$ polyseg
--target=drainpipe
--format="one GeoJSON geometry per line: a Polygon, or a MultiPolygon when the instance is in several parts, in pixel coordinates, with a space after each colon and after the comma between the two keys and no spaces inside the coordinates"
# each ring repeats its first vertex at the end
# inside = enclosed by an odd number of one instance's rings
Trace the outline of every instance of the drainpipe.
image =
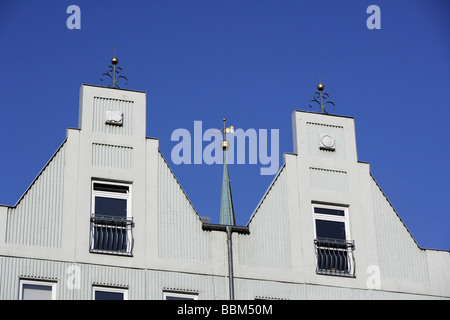
{"type": "Polygon", "coordinates": [[[232,241],[232,226],[227,225],[229,226],[226,226],[227,237],[228,251],[228,256],[229,276],[229,294],[230,300],[234,300],[234,285],[233,266],[233,262],[232,241]]]}
{"type": "Polygon", "coordinates": [[[202,229],[209,231],[225,231],[227,234],[228,259],[229,279],[229,296],[230,300],[234,300],[234,284],[233,263],[232,239],[232,233],[235,232],[242,234],[246,234],[246,235],[250,234],[249,227],[241,226],[226,225],[216,224],[202,223],[202,229]]]}

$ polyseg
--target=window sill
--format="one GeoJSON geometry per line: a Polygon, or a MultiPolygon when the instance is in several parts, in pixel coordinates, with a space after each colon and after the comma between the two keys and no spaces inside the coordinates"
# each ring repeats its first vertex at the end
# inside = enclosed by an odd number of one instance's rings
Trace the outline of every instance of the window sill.
{"type": "Polygon", "coordinates": [[[93,249],[90,249],[89,252],[95,254],[101,254],[118,256],[133,257],[133,254],[130,252],[109,251],[105,250],[93,249]]]}
{"type": "Polygon", "coordinates": [[[338,277],[349,278],[356,278],[356,275],[348,273],[349,272],[342,272],[330,270],[316,270],[316,274],[321,275],[338,277]]]}

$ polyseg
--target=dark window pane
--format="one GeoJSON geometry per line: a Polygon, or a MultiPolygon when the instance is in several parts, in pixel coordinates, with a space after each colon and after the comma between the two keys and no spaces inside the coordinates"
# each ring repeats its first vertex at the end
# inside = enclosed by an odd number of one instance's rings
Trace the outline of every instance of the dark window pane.
{"type": "Polygon", "coordinates": [[[315,213],[324,214],[332,215],[343,216],[345,215],[344,210],[339,210],[326,208],[316,207],[315,206],[314,211],[315,213]]]}
{"type": "Polygon", "coordinates": [[[122,292],[118,292],[100,291],[96,290],[95,293],[95,300],[124,300],[124,296],[122,292]]]}
{"type": "Polygon", "coordinates": [[[27,284],[23,284],[22,299],[25,300],[51,300],[52,292],[52,287],[47,285],[27,284]]]}
{"type": "Polygon", "coordinates": [[[126,210],[127,206],[127,200],[123,199],[120,199],[101,197],[96,196],[95,199],[95,215],[104,215],[117,217],[126,218],[127,214],[126,210]]]}
{"type": "Polygon", "coordinates": [[[346,239],[345,230],[345,226],[344,222],[331,221],[316,219],[316,232],[317,238],[322,238],[335,239],[344,240],[346,239]]]}
{"type": "Polygon", "coordinates": [[[94,190],[99,191],[111,192],[120,193],[127,193],[129,189],[128,186],[116,185],[104,184],[98,183],[94,183],[94,190]]]}
{"type": "Polygon", "coordinates": [[[195,300],[192,298],[184,297],[176,296],[166,296],[165,299],[168,300],[195,300]]]}

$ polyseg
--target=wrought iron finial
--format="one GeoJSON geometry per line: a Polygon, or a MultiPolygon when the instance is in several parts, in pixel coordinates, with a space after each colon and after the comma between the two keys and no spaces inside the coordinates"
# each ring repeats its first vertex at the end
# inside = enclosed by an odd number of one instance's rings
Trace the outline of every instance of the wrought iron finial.
{"type": "Polygon", "coordinates": [[[309,105],[311,109],[312,107],[311,103],[318,103],[323,113],[328,114],[328,113],[325,109],[328,104],[333,106],[333,109],[335,109],[335,105],[334,102],[327,100],[330,98],[329,97],[328,93],[324,92],[323,93],[324,87],[325,86],[321,83],[320,76],[320,72],[319,75],[319,83],[317,87],[318,91],[315,92],[313,98],[314,96],[314,99],[310,101],[309,105]]]}
{"type": "Polygon", "coordinates": [[[115,55],[115,47],[114,50],[114,56],[111,60],[112,67],[111,65],[107,66],[106,70],[107,71],[100,76],[100,80],[103,81],[103,76],[107,76],[111,79],[111,83],[108,87],[116,88],[120,89],[119,85],[117,83],[118,80],[122,78],[122,79],[126,80],[126,86],[128,83],[128,78],[122,75],[123,71],[122,68],[117,66],[118,62],[118,60],[115,55]]]}

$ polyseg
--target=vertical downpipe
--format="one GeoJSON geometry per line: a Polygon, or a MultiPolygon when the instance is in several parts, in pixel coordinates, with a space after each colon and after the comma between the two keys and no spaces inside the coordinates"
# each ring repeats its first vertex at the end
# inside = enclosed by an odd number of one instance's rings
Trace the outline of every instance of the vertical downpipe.
{"type": "Polygon", "coordinates": [[[232,227],[233,226],[230,225],[226,226],[227,235],[228,253],[229,276],[229,292],[230,300],[234,300],[234,285],[233,266],[233,262],[232,241],[232,227]]]}

